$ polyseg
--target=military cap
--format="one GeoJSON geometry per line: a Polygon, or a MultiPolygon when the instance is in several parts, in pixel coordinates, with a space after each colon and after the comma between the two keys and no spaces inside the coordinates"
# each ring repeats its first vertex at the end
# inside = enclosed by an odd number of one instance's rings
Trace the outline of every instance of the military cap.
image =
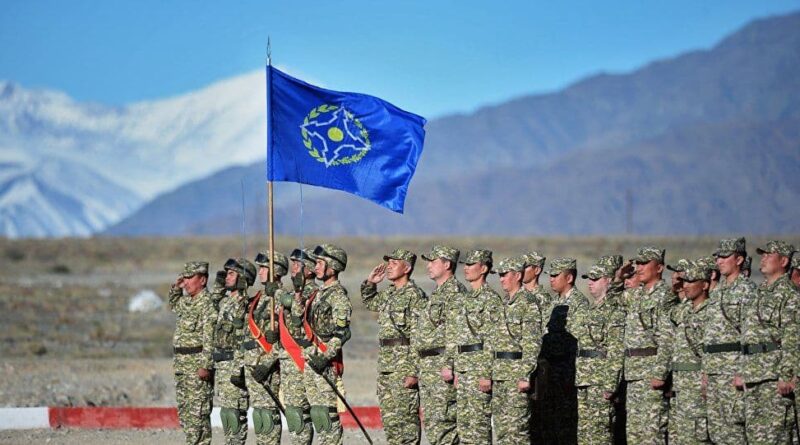
{"type": "Polygon", "coordinates": [[[558,258],[551,261],[550,266],[548,273],[549,275],[554,276],[559,274],[564,271],[573,270],[577,270],[577,261],[572,258],[558,258]]]}
{"type": "Polygon", "coordinates": [[[621,267],[623,263],[623,259],[622,255],[606,255],[599,258],[596,264],[605,268],[610,271],[612,275],[621,267]]]}
{"type": "Polygon", "coordinates": [[[511,271],[522,272],[525,267],[525,259],[518,257],[510,257],[502,259],[493,271],[499,274],[503,274],[511,271]]]}
{"type": "MultiPolygon", "coordinates": [[[[273,261],[275,269],[275,273],[281,276],[285,276],[288,272],[289,267],[288,260],[286,256],[279,252],[275,252],[273,255],[273,261]]],[[[269,267],[269,251],[267,251],[267,254],[259,252],[254,259],[254,263],[259,266],[265,267],[269,267]]]]}
{"type": "Polygon", "coordinates": [[[701,257],[694,262],[699,266],[704,267],[710,271],[713,270],[719,271],[719,268],[714,257],[712,256],[705,257],[701,257]]]}
{"type": "Polygon", "coordinates": [[[764,247],[757,248],[756,251],[760,256],[766,253],[777,253],[783,256],[790,257],[795,250],[794,246],[784,241],[780,240],[769,241],[764,247]]]}
{"type": "Polygon", "coordinates": [[[399,248],[388,254],[383,257],[384,261],[388,261],[390,259],[401,260],[406,261],[413,267],[417,258],[416,254],[406,249],[399,248]]]}
{"type": "Polygon", "coordinates": [[[713,255],[717,257],[727,257],[735,253],[745,256],[746,254],[746,241],[744,237],[737,238],[725,239],[720,240],[719,245],[713,255]]]}
{"type": "Polygon", "coordinates": [[[660,249],[656,247],[650,246],[646,246],[648,247],[643,247],[638,250],[637,255],[634,259],[635,262],[641,264],[647,263],[654,260],[662,264],[664,263],[664,259],[665,253],[664,249],[660,249]]]}
{"type": "Polygon", "coordinates": [[[707,268],[704,264],[696,261],[694,262],[689,262],[682,276],[681,275],[681,280],[691,282],[703,280],[710,280],[710,275],[711,269],[707,268]]]}
{"type": "Polygon", "coordinates": [[[546,257],[536,251],[531,251],[520,256],[523,261],[526,267],[530,266],[534,266],[538,267],[543,268],[545,263],[546,257]]]}
{"type": "Polygon", "coordinates": [[[199,274],[203,274],[208,275],[209,262],[193,261],[185,263],[182,271],[180,275],[185,278],[189,278],[195,275],[199,274]]]}
{"type": "Polygon", "coordinates": [[[466,257],[458,262],[469,265],[478,263],[487,264],[492,263],[492,253],[490,250],[480,249],[476,249],[478,250],[473,250],[467,253],[466,257]]]}
{"type": "Polygon", "coordinates": [[[596,264],[591,267],[587,273],[582,275],[582,279],[587,279],[596,280],[605,277],[613,277],[615,271],[610,267],[598,264],[596,264]]]}
{"type": "Polygon", "coordinates": [[[666,266],[667,269],[671,271],[680,273],[685,271],[690,262],[689,260],[682,258],[681,258],[673,264],[667,265],[666,266]]]}
{"type": "Polygon", "coordinates": [[[310,255],[312,259],[320,259],[324,261],[334,270],[338,272],[341,272],[345,270],[347,263],[347,255],[344,249],[334,244],[325,243],[317,246],[310,255]]]}
{"type": "Polygon", "coordinates": [[[800,253],[799,251],[795,251],[793,257],[792,256],[791,267],[793,269],[800,269],[800,253]]]}
{"type": "Polygon", "coordinates": [[[459,250],[448,246],[438,245],[434,245],[431,250],[427,255],[423,253],[422,258],[427,261],[433,261],[437,259],[444,259],[452,262],[457,264],[460,253],[459,250]]]}
{"type": "Polygon", "coordinates": [[[306,248],[302,249],[297,248],[292,251],[289,258],[294,261],[298,261],[303,263],[305,267],[312,269],[315,267],[315,263],[312,257],[313,253],[311,249],[306,248]]]}

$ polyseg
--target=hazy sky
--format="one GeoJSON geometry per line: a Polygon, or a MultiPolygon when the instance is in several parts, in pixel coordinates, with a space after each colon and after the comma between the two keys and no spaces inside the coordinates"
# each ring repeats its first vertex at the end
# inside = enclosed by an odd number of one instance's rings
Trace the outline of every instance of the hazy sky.
{"type": "Polygon", "coordinates": [[[708,48],[752,19],[799,10],[800,0],[722,1],[701,0],[641,1],[412,1],[208,1],[74,1],[1,0],[0,11],[0,78],[15,81],[28,88],[58,89],[79,100],[116,104],[162,98],[191,91],[225,78],[263,68],[268,34],[272,39],[273,63],[311,82],[318,82],[329,88],[373,94],[429,118],[455,112],[464,112],[526,94],[555,90],[594,72],[626,72],[654,59],[674,56],[688,50],[708,48]]]}

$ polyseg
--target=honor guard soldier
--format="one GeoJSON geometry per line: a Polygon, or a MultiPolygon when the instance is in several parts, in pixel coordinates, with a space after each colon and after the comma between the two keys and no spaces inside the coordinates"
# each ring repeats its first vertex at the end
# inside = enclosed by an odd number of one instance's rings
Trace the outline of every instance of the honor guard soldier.
{"type": "Polygon", "coordinates": [[[176,323],[173,340],[174,358],[173,364],[175,377],[178,418],[185,435],[187,444],[198,444],[207,445],[211,443],[211,429],[210,416],[212,408],[213,390],[213,364],[211,354],[216,312],[206,287],[208,279],[208,263],[196,261],[185,263],[183,270],[169,291],[169,304],[176,317],[176,323]]]}
{"type": "Polygon", "coordinates": [[[416,260],[416,254],[406,249],[397,249],[382,258],[386,261],[376,266],[361,286],[361,298],[367,309],[374,312],[378,312],[379,342],[377,394],[380,407],[383,425],[387,440],[390,445],[402,445],[419,444],[421,438],[417,368],[418,356],[411,348],[411,341],[415,334],[418,319],[426,304],[427,297],[411,278],[416,260]],[[377,287],[385,278],[392,283],[379,292],[377,287]]]}
{"type": "Polygon", "coordinates": [[[456,428],[456,393],[452,371],[454,351],[445,334],[446,320],[454,316],[457,304],[467,291],[466,287],[456,279],[455,273],[460,252],[456,249],[448,246],[436,245],[422,258],[427,261],[428,276],[436,283],[436,287],[427,300],[427,304],[418,321],[417,334],[412,340],[412,346],[419,356],[419,379],[421,403],[425,419],[424,426],[427,439],[431,445],[458,444],[459,440],[456,428]]]}
{"type": "Polygon", "coordinates": [[[761,255],[760,270],[764,276],[764,281],[758,287],[755,298],[745,302],[742,323],[742,357],[738,375],[734,377],[734,384],[744,391],[746,441],[751,444],[786,443],[791,440],[796,418],[793,393],[798,372],[798,347],[800,343],[798,315],[799,294],[787,275],[795,247],[783,241],[770,241],[763,247],[756,250],[761,255]]]}
{"type": "Polygon", "coordinates": [[[214,332],[212,357],[215,369],[215,387],[217,402],[220,407],[220,415],[225,435],[225,443],[231,445],[241,445],[245,443],[247,435],[247,411],[249,407],[249,395],[245,384],[243,362],[243,354],[239,351],[244,338],[245,318],[248,302],[247,288],[254,284],[256,276],[255,266],[249,261],[243,258],[226,260],[223,271],[218,272],[214,290],[219,306],[214,332]]]}
{"type": "MultiPolygon", "coordinates": [[[[546,313],[550,308],[552,297],[548,291],[539,283],[539,279],[544,270],[545,256],[536,251],[532,251],[521,256],[525,266],[523,277],[523,286],[528,293],[533,296],[534,307],[539,313],[539,319],[543,321],[540,332],[544,332],[547,320],[546,313]]],[[[545,359],[539,357],[533,379],[531,391],[532,403],[531,430],[531,440],[535,443],[542,441],[542,433],[544,425],[541,409],[542,400],[546,387],[549,365],[545,359]]]]}

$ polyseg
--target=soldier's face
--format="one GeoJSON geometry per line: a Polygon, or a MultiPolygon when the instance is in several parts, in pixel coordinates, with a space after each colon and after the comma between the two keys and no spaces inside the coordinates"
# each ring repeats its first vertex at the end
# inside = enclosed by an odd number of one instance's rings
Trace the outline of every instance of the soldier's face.
{"type": "Polygon", "coordinates": [[[292,276],[293,276],[299,273],[302,269],[303,263],[299,261],[292,260],[291,262],[290,271],[292,276]]]}
{"type": "Polygon", "coordinates": [[[800,287],[800,269],[795,268],[793,269],[792,269],[790,277],[792,282],[797,286],[800,287]]]}
{"type": "Polygon", "coordinates": [[[778,253],[765,253],[761,255],[760,266],[760,270],[765,276],[769,276],[783,273],[783,272],[788,264],[788,258],[783,256],[778,253]]]}
{"type": "Polygon", "coordinates": [[[195,295],[203,289],[204,289],[206,285],[207,279],[204,275],[196,274],[191,277],[182,279],[181,287],[190,295],[195,295]]]}
{"type": "Polygon", "coordinates": [[[317,259],[315,263],[315,267],[314,271],[318,279],[323,279],[327,278],[327,274],[326,273],[328,268],[327,264],[324,260],[320,259],[317,259]]]}
{"type": "Polygon", "coordinates": [[[410,265],[406,261],[390,258],[387,262],[386,271],[386,275],[387,279],[391,281],[396,280],[407,274],[410,270],[410,265]]]}
{"type": "Polygon", "coordinates": [[[725,276],[728,276],[740,270],[740,266],[744,259],[740,255],[732,254],[726,257],[722,257],[720,256],[716,257],[716,263],[720,270],[720,273],[725,276]]]}
{"type": "Polygon", "coordinates": [[[481,276],[486,266],[481,263],[475,263],[471,264],[464,264],[464,272],[465,278],[468,282],[472,282],[478,280],[481,276]]]}
{"type": "Polygon", "coordinates": [[[269,280],[269,267],[264,266],[260,266],[259,269],[258,273],[258,277],[259,281],[263,284],[267,283],[269,280]]]}
{"type": "Polygon", "coordinates": [[[521,283],[522,273],[515,271],[511,271],[499,274],[499,279],[503,290],[508,293],[511,293],[519,289],[521,283]]]}
{"type": "Polygon", "coordinates": [[[652,260],[646,263],[636,263],[635,273],[638,275],[638,279],[640,283],[650,283],[658,279],[660,275],[663,270],[663,265],[656,260],[652,260]]]}
{"type": "Polygon", "coordinates": [[[568,276],[567,272],[562,272],[556,275],[550,275],[550,279],[549,279],[551,287],[554,291],[560,294],[566,289],[569,283],[567,278],[568,276]]]}
{"type": "Polygon", "coordinates": [[[428,262],[427,267],[428,276],[433,280],[436,280],[442,277],[448,272],[450,263],[449,261],[439,258],[428,262]]]}
{"type": "Polygon", "coordinates": [[[588,284],[589,291],[591,295],[595,298],[599,298],[605,295],[609,287],[611,280],[609,277],[601,277],[595,280],[589,279],[588,284]]]}
{"type": "Polygon", "coordinates": [[[229,269],[227,272],[225,280],[225,286],[229,288],[233,288],[236,284],[238,279],[238,273],[234,271],[229,269]]]}
{"type": "Polygon", "coordinates": [[[522,281],[527,284],[534,280],[541,272],[541,268],[537,266],[526,266],[524,270],[522,281]]]}
{"type": "Polygon", "coordinates": [[[709,285],[708,281],[701,280],[696,281],[683,281],[683,285],[682,287],[686,298],[690,300],[695,300],[700,296],[708,289],[709,285]]]}

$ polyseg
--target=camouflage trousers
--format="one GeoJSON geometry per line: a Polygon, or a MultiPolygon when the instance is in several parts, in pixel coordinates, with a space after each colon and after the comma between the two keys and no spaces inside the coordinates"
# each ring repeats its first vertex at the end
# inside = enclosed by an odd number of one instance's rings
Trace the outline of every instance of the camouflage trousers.
{"type": "Polygon", "coordinates": [[[416,445],[420,443],[421,435],[419,409],[419,393],[417,389],[408,389],[403,386],[403,382],[406,376],[402,373],[379,373],[377,383],[377,395],[381,412],[382,422],[388,445],[416,445]]]}
{"type": "Polygon", "coordinates": [[[501,445],[510,444],[515,445],[520,444],[530,444],[531,401],[528,393],[519,392],[516,381],[493,381],[491,404],[496,438],[496,444],[501,445]]]}
{"type": "Polygon", "coordinates": [[[187,445],[209,445],[211,441],[211,426],[210,417],[213,399],[213,386],[211,382],[206,382],[199,379],[196,373],[181,373],[175,375],[178,418],[185,435],[187,445]]]}
{"type": "Polygon", "coordinates": [[[461,445],[474,444],[486,444],[491,443],[492,435],[492,421],[491,394],[484,393],[479,390],[479,377],[468,371],[457,374],[456,390],[457,394],[456,414],[457,422],[457,433],[461,445]]]}
{"type": "Polygon", "coordinates": [[[454,385],[443,381],[439,370],[425,370],[420,372],[419,379],[420,390],[419,391],[423,414],[425,435],[431,445],[459,444],[456,428],[456,390],[454,385]]]}
{"type": "Polygon", "coordinates": [[[669,403],[661,391],[652,390],[648,380],[635,380],[627,382],[627,393],[626,397],[627,415],[626,435],[628,444],[655,445],[662,445],[666,443],[666,434],[668,422],[668,415],[669,403]]]}
{"type": "MultiPolygon", "coordinates": [[[[319,374],[306,365],[303,375],[303,381],[306,397],[310,405],[311,418],[319,445],[341,445],[343,432],[341,422],[337,410],[338,398],[328,382],[319,374]],[[326,415],[329,421],[325,420],[326,415]]],[[[328,367],[324,372],[330,381],[336,383],[337,378],[332,367],[328,367]]]]}
{"type": "Polygon", "coordinates": [[[777,383],[774,379],[752,385],[748,384],[744,395],[746,437],[748,445],[775,444],[790,443],[792,432],[794,428],[794,411],[792,407],[792,399],[784,397],[777,393],[777,383]]]}
{"type": "Polygon", "coordinates": [[[223,409],[233,409],[238,420],[238,428],[225,429],[225,445],[242,445],[246,442],[247,434],[247,411],[249,407],[249,395],[247,390],[236,387],[230,381],[231,376],[240,374],[240,364],[235,360],[215,362],[215,385],[216,405],[223,409]]]}
{"type": "Polygon", "coordinates": [[[707,412],[709,433],[712,441],[718,445],[736,445],[745,443],[743,391],[737,390],[732,384],[733,375],[711,374],[708,376],[707,399],[707,412]]]}
{"type": "Polygon", "coordinates": [[[709,436],[706,403],[703,399],[701,391],[701,373],[697,371],[673,371],[674,375],[673,386],[674,397],[670,400],[669,423],[669,445],[682,445],[687,444],[691,445],[708,443],[712,442],[709,436]],[[678,382],[687,383],[679,386],[678,382]]]}
{"type": "Polygon", "coordinates": [[[251,374],[251,370],[248,366],[245,373],[246,379],[246,385],[248,389],[250,401],[250,405],[253,409],[253,416],[254,430],[257,445],[279,445],[281,441],[281,436],[282,428],[280,411],[275,402],[264,387],[268,384],[270,389],[277,397],[279,390],[280,380],[280,372],[274,372],[264,384],[256,382],[251,374]]]}
{"type": "Polygon", "coordinates": [[[313,429],[309,412],[310,406],[305,394],[305,389],[303,381],[303,373],[299,370],[292,358],[287,355],[280,358],[280,370],[281,374],[280,385],[280,394],[287,412],[287,422],[289,425],[289,437],[291,445],[311,445],[313,437],[313,429]],[[292,424],[289,421],[289,416],[294,416],[292,424]]]}
{"type": "Polygon", "coordinates": [[[613,407],[612,403],[604,398],[602,390],[596,386],[577,387],[578,419],[577,443],[593,445],[596,444],[608,444],[612,443],[612,425],[613,407]]]}

